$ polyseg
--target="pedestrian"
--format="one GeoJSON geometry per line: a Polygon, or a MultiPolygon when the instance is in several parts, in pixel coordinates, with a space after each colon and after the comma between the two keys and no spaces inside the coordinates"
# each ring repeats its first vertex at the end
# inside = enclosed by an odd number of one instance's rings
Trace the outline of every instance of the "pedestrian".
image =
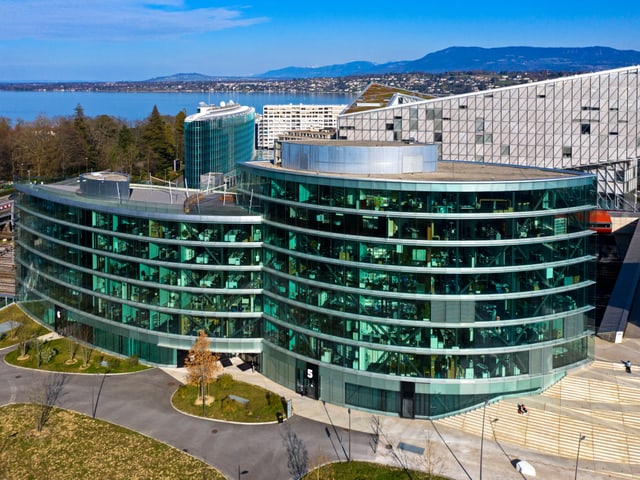
{"type": "Polygon", "coordinates": [[[631,364],[630,360],[626,360],[624,363],[625,365],[625,369],[626,373],[631,373],[631,364]]]}

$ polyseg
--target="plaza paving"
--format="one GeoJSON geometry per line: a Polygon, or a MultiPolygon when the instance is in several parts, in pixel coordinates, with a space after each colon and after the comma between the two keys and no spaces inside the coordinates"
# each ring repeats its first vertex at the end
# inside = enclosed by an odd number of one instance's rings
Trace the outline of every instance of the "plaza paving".
{"type": "MultiPolygon", "coordinates": [[[[411,420],[376,415],[326,404],[297,394],[274,383],[258,373],[230,367],[224,371],[244,381],[260,385],[292,400],[294,415],[330,425],[341,438],[335,451],[338,460],[347,456],[349,424],[352,430],[369,434],[370,455],[363,459],[398,465],[403,463],[416,468],[428,468],[454,479],[527,479],[514,469],[515,461],[523,459],[535,466],[538,478],[553,479],[573,478],[590,479],[631,479],[640,477],[640,328],[630,325],[622,344],[611,344],[596,337],[596,359],[592,364],[573,370],[561,381],[539,395],[502,400],[463,414],[435,421],[411,420]],[[622,361],[629,359],[637,368],[626,374],[622,361]],[[523,416],[517,413],[517,403],[526,403],[529,413],[523,416]],[[426,451],[421,455],[412,452],[412,446],[426,451]],[[484,441],[480,441],[484,418],[484,441]],[[397,447],[402,441],[404,449],[397,447]]],[[[179,378],[182,373],[180,369],[168,369],[170,373],[179,378]]]]}

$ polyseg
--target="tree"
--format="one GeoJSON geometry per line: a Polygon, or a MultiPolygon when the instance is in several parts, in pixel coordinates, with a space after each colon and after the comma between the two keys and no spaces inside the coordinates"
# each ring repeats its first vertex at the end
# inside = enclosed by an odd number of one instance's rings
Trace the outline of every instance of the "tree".
{"type": "Polygon", "coordinates": [[[91,125],[98,155],[96,167],[99,171],[107,169],[117,170],[118,158],[118,139],[121,126],[121,122],[113,117],[106,115],[100,115],[91,120],[91,125]]]}
{"type": "Polygon", "coordinates": [[[69,325],[69,336],[74,336],[79,341],[79,345],[82,362],[82,368],[87,369],[89,365],[93,351],[92,343],[93,339],[93,333],[92,328],[86,325],[77,324],[73,326],[69,325]]]}
{"type": "Polygon", "coordinates": [[[12,177],[12,171],[13,167],[12,162],[12,149],[11,140],[12,130],[10,121],[4,117],[0,117],[0,179],[5,180],[10,180],[12,177]]]}
{"type": "Polygon", "coordinates": [[[201,399],[204,410],[206,404],[205,393],[205,386],[212,382],[221,368],[218,361],[220,356],[210,351],[210,341],[204,330],[200,330],[198,337],[185,360],[185,366],[187,370],[187,383],[194,385],[200,385],[201,399]]]}
{"type": "Polygon", "coordinates": [[[156,105],[142,127],[142,139],[144,143],[145,151],[147,174],[161,172],[166,168],[172,168],[176,150],[171,126],[160,114],[156,105]]]}
{"type": "Polygon", "coordinates": [[[75,363],[75,356],[78,348],[78,344],[74,338],[70,336],[67,336],[66,339],[68,349],[69,357],[67,361],[70,364],[75,363]]]}
{"type": "Polygon", "coordinates": [[[31,337],[29,330],[26,327],[24,323],[18,321],[19,325],[14,329],[13,337],[17,338],[21,355],[20,356],[21,359],[25,359],[27,357],[27,353],[29,346],[29,341],[31,337]]]}
{"type": "Polygon", "coordinates": [[[38,432],[42,431],[49,419],[53,408],[62,394],[64,385],[67,379],[66,375],[56,374],[46,376],[41,379],[41,383],[35,385],[32,397],[32,402],[35,406],[34,413],[36,428],[38,432]]]}
{"type": "Polygon", "coordinates": [[[182,164],[184,161],[184,122],[186,117],[186,113],[183,109],[175,116],[174,123],[174,141],[176,149],[176,157],[182,164]]]}
{"type": "Polygon", "coordinates": [[[80,152],[78,152],[83,158],[85,162],[85,171],[92,171],[97,167],[98,153],[95,139],[88,120],[85,116],[82,106],[78,104],[75,109],[75,114],[73,123],[79,142],[80,152]]]}

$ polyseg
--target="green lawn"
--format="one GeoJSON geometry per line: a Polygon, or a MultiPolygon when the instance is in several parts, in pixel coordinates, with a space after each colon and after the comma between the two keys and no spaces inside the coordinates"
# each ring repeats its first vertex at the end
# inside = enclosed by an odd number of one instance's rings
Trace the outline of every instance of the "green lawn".
{"type": "Polygon", "coordinates": [[[0,310],[0,324],[11,321],[21,323],[20,327],[7,332],[4,337],[0,339],[0,349],[26,342],[25,351],[29,358],[20,359],[22,352],[20,348],[8,353],[5,358],[8,363],[18,366],[49,371],[73,373],[128,373],[150,368],[139,364],[136,357],[126,359],[115,357],[101,352],[93,347],[86,349],[71,339],[62,338],[35,344],[36,337],[52,332],[34,321],[14,304],[0,310]],[[38,356],[41,360],[38,366],[38,356]],[[85,366],[85,357],[88,361],[85,366]],[[73,355],[69,350],[73,350],[73,355]]]}
{"type": "Polygon", "coordinates": [[[12,365],[49,371],[72,373],[88,373],[92,374],[105,373],[127,373],[139,371],[151,368],[140,364],[135,357],[124,359],[110,356],[92,348],[85,351],[85,347],[81,346],[70,340],[61,338],[41,343],[37,349],[32,341],[27,351],[28,358],[22,361],[20,348],[8,353],[5,357],[6,361],[12,365]],[[44,353],[47,349],[55,354],[48,363],[43,357],[48,357],[44,353]],[[39,367],[38,365],[38,351],[42,353],[39,367]],[[70,352],[70,347],[76,350],[72,358],[70,352]],[[84,359],[85,354],[89,361],[85,367],[84,359]]]}
{"type": "Polygon", "coordinates": [[[354,461],[350,462],[330,463],[322,466],[306,474],[302,480],[400,480],[404,479],[421,480],[447,480],[447,478],[420,471],[411,471],[407,472],[399,468],[366,462],[354,461]]]}
{"type": "MultiPolygon", "coordinates": [[[[213,399],[212,403],[205,406],[205,416],[208,418],[250,423],[269,422],[277,421],[279,414],[284,416],[286,409],[280,397],[260,387],[234,380],[230,383],[228,374],[220,376],[218,381],[211,383],[206,390],[205,394],[213,399]],[[248,400],[247,404],[233,400],[230,395],[248,400]]],[[[202,416],[203,410],[201,402],[196,405],[196,400],[200,395],[199,386],[186,385],[179,388],[175,393],[172,400],[174,406],[179,410],[197,416],[202,416]]]]}
{"type": "Polygon", "coordinates": [[[38,407],[32,404],[12,404],[0,408],[0,479],[36,479],[59,480],[87,478],[117,480],[142,479],[182,479],[191,478],[215,480],[224,480],[224,476],[210,466],[179,450],[127,429],[73,412],[54,408],[50,418],[40,433],[35,428],[35,417],[38,407]]]}
{"type": "MultiPolygon", "coordinates": [[[[33,336],[39,336],[50,332],[49,330],[34,321],[29,317],[19,308],[14,303],[1,310],[0,311],[0,324],[11,321],[21,323],[23,326],[23,330],[22,334],[29,338],[33,336]]],[[[19,338],[15,336],[15,330],[7,332],[4,338],[0,338],[0,349],[14,345],[19,342],[19,338]]]]}

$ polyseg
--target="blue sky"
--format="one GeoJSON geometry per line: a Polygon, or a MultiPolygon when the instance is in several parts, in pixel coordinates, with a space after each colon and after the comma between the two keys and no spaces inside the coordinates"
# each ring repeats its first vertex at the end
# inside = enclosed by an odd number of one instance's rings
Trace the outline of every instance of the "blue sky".
{"type": "Polygon", "coordinates": [[[0,81],[97,81],[140,80],[182,72],[196,72],[211,75],[243,76],[291,66],[319,66],[363,60],[379,63],[400,60],[413,60],[435,51],[452,46],[607,46],[620,49],[640,50],[640,2],[633,0],[598,2],[590,0],[486,1],[354,1],[314,0],[251,2],[242,3],[196,0],[0,0],[0,81]]]}

